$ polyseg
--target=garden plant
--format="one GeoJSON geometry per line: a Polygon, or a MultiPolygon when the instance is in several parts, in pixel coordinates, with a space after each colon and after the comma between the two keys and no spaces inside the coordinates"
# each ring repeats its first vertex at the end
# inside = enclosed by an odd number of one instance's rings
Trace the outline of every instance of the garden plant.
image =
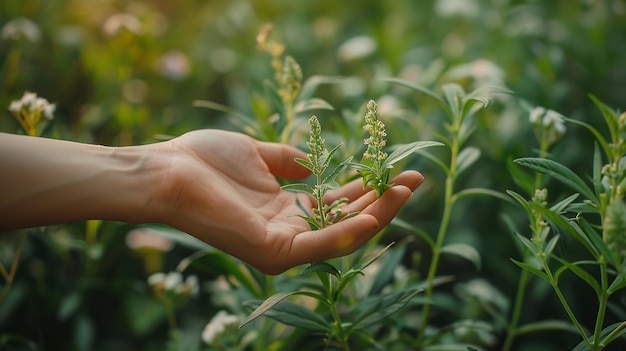
{"type": "Polygon", "coordinates": [[[357,250],[342,257],[297,266],[272,276],[166,225],[93,220],[0,232],[0,350],[303,350],[506,350],[622,350],[626,345],[626,114],[623,110],[626,93],[626,6],[620,1],[447,0],[376,2],[308,2],[244,0],[225,2],[26,0],[0,3],[0,132],[118,146],[159,142],[191,130],[206,128],[233,130],[260,140],[297,146],[307,155],[287,166],[308,168],[312,175],[300,181],[279,179],[282,190],[295,192],[299,211],[289,214],[315,231],[338,225],[359,213],[359,205],[343,198],[327,201],[334,189],[356,180],[372,199],[384,196],[400,171],[417,170],[425,180],[388,226],[357,250]]]}

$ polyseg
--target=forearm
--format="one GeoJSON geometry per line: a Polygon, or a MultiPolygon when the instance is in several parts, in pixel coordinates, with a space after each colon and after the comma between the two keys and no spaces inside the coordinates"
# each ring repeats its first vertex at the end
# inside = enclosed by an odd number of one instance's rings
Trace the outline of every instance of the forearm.
{"type": "Polygon", "coordinates": [[[120,148],[91,145],[58,140],[4,134],[0,134],[0,163],[2,170],[0,174],[0,229],[11,229],[91,219],[106,219],[133,222],[150,220],[152,196],[151,188],[158,180],[155,163],[151,161],[147,147],[126,147],[120,148]]]}

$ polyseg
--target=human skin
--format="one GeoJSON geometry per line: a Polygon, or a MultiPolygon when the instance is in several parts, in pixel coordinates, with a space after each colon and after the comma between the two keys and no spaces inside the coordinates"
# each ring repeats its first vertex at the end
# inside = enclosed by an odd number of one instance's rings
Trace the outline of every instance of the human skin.
{"type": "Polygon", "coordinates": [[[362,181],[356,180],[326,194],[324,201],[328,203],[345,196],[350,202],[343,207],[344,213],[359,211],[358,215],[313,232],[304,220],[292,215],[301,213],[296,197],[304,207],[312,208],[317,205],[312,197],[282,190],[276,178],[301,179],[309,175],[309,171],[292,160],[306,157],[305,153],[289,145],[261,142],[240,133],[209,129],[190,132],[168,141],[140,146],[111,147],[0,133],[0,195],[0,231],[93,219],[113,220],[131,223],[163,223],[195,237],[248,263],[267,274],[277,274],[297,265],[347,255],[369,240],[388,224],[424,178],[417,171],[404,171],[390,181],[396,184],[377,199],[374,191],[362,188],[362,181]]]}

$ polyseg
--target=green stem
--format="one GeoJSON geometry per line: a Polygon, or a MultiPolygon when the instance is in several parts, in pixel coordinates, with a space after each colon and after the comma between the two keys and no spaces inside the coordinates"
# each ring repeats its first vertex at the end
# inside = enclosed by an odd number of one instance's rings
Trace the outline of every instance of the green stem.
{"type": "Polygon", "coordinates": [[[348,341],[348,336],[343,328],[340,316],[337,309],[337,303],[334,299],[329,301],[331,313],[334,321],[335,333],[338,339],[341,344],[344,351],[349,351],[350,347],[348,341]]]}
{"type": "Polygon", "coordinates": [[[440,226],[435,244],[432,249],[432,255],[431,264],[427,275],[425,292],[424,299],[425,297],[417,340],[417,345],[423,346],[426,326],[428,322],[432,296],[434,287],[434,280],[437,270],[442,247],[444,243],[447,230],[450,220],[453,206],[456,199],[453,194],[456,175],[456,168],[457,158],[460,147],[458,133],[460,126],[455,126],[452,134],[451,153],[450,166],[446,181],[444,200],[444,209],[440,226]]]}
{"type": "Polygon", "coordinates": [[[288,144],[293,126],[294,119],[294,110],[293,103],[291,102],[285,102],[285,114],[287,122],[281,134],[281,143],[284,144],[288,144]]]}
{"type": "Polygon", "coordinates": [[[507,333],[506,337],[502,351],[508,351],[510,350],[517,333],[517,328],[519,324],[519,318],[520,320],[522,306],[523,304],[526,287],[529,277],[529,273],[526,269],[522,269],[516,296],[514,308],[509,324],[507,328],[507,333]]]}
{"type": "Polygon", "coordinates": [[[625,328],[626,328],[626,322],[622,322],[621,324],[605,337],[604,341],[606,342],[599,345],[602,347],[604,347],[609,343],[615,338],[617,337],[619,332],[625,328]]]}
{"type": "Polygon", "coordinates": [[[598,297],[599,301],[598,312],[594,332],[594,337],[592,350],[600,350],[604,347],[600,345],[600,339],[609,296],[610,294],[607,292],[608,288],[608,279],[606,263],[603,257],[600,257],[599,261],[600,265],[601,281],[601,289],[600,293],[598,297]]]}
{"type": "Polygon", "coordinates": [[[171,344],[174,344],[176,346],[176,350],[180,350],[180,346],[178,340],[178,335],[176,318],[175,309],[174,303],[166,296],[160,296],[165,308],[168,324],[169,333],[171,344]]]}
{"type": "Polygon", "coordinates": [[[16,274],[19,261],[27,233],[26,231],[22,231],[19,235],[18,241],[15,254],[10,270],[8,274],[6,274],[6,271],[2,265],[3,275],[6,279],[6,284],[0,293],[0,304],[6,298],[14,280],[16,274]]]}
{"type": "Polygon", "coordinates": [[[577,319],[564,296],[552,274],[544,258],[542,261],[549,282],[556,294],[561,304],[564,308],[567,314],[579,333],[583,338],[586,344],[593,350],[593,346],[591,341],[590,341],[583,328],[577,319]]]}

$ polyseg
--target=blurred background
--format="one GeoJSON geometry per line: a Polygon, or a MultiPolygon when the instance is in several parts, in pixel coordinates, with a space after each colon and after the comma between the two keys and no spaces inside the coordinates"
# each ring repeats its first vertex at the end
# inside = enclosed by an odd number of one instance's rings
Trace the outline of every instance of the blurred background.
{"type": "MultiPolygon", "coordinates": [[[[587,95],[592,94],[611,107],[623,108],[626,95],[626,4],[624,0],[444,0],[346,1],[234,0],[230,1],[170,0],[24,0],[0,2],[0,132],[15,133],[20,128],[6,108],[28,90],[56,104],[54,119],[46,133],[55,138],[118,146],[150,143],[199,128],[237,129],[228,116],[218,111],[192,106],[195,100],[211,100],[250,115],[270,109],[263,97],[263,81],[273,76],[269,54],[256,50],[256,37],[263,24],[273,23],[274,31],[303,70],[304,76],[342,76],[342,84],[323,85],[315,93],[337,109],[321,115],[333,119],[345,111],[357,111],[368,99],[377,99],[386,110],[408,110],[393,137],[402,142],[431,137],[429,131],[439,115],[413,93],[381,82],[380,78],[399,77],[435,88],[445,82],[458,82],[468,88],[489,85],[508,87],[515,95],[498,99],[478,121],[471,142],[484,152],[472,174],[466,175],[460,187],[479,186],[502,191],[516,187],[506,168],[515,157],[533,156],[536,148],[528,122],[528,107],[541,106],[604,129],[602,116],[587,95]]],[[[127,233],[136,228],[120,223],[75,223],[34,232],[26,242],[15,284],[0,308],[0,332],[24,337],[24,349],[105,350],[160,349],[167,336],[164,313],[146,291],[144,258],[126,244],[127,233]],[[98,232],[98,246],[90,247],[85,232],[98,232]]],[[[455,260],[443,261],[440,274],[455,273],[461,282],[488,282],[507,302],[513,299],[520,270],[508,259],[517,255],[509,230],[499,218],[504,206],[497,200],[483,199],[456,207],[450,239],[472,244],[481,254],[484,263],[480,272],[455,260]]],[[[437,183],[438,173],[424,160],[406,166],[424,171],[428,180],[403,213],[404,218],[429,230],[436,228],[442,184],[437,183]]],[[[552,151],[555,158],[584,175],[590,170],[593,138],[580,127],[569,127],[566,135],[552,151]]],[[[524,320],[564,317],[547,286],[539,285],[530,293],[524,320]]],[[[200,326],[215,309],[205,299],[185,307],[190,333],[200,335],[200,326]]],[[[14,258],[17,233],[0,236],[0,260],[7,268],[14,258]]],[[[190,250],[180,244],[161,257],[160,269],[172,269],[190,250]]],[[[541,349],[556,349],[551,339],[541,335],[526,344],[541,349]]],[[[419,268],[427,268],[428,252],[421,252],[417,241],[411,254],[423,257],[419,268]]],[[[523,228],[524,215],[511,215],[523,228]]],[[[589,292],[580,291],[581,306],[589,292]]],[[[207,280],[220,274],[214,272],[204,275],[207,280]]],[[[390,232],[390,239],[403,234],[390,232]]]]}

